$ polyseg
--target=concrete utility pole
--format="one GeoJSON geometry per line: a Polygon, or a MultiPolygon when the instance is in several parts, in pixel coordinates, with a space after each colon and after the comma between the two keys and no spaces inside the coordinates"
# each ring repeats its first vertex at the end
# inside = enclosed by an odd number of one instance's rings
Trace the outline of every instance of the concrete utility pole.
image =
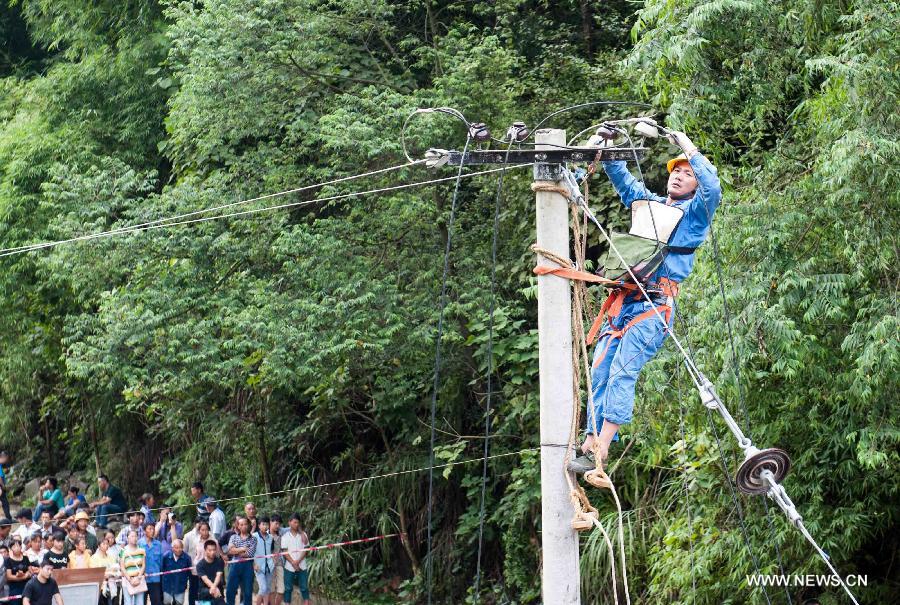
{"type": "MultiPolygon", "coordinates": [[[[571,526],[573,510],[563,466],[573,412],[573,380],[570,283],[566,279],[549,274],[538,276],[538,300],[542,522],[542,591],[544,605],[580,605],[579,544],[577,532],[571,526]]],[[[534,180],[557,184],[561,181],[563,163],[617,160],[630,161],[645,154],[644,148],[567,147],[565,130],[546,129],[535,132],[536,149],[477,150],[459,151],[430,149],[425,158],[429,167],[469,165],[534,163],[534,180]]],[[[564,257],[569,258],[568,204],[565,196],[551,191],[537,191],[536,197],[537,245],[564,257]]],[[[538,255],[538,265],[556,266],[538,255]]]]}
{"type": "MultiPolygon", "coordinates": [[[[539,349],[542,526],[543,567],[542,572],[542,602],[548,605],[580,605],[579,545],[578,535],[571,525],[573,511],[563,465],[573,414],[573,380],[570,283],[566,279],[549,274],[538,276],[538,315],[539,349]]],[[[555,192],[537,191],[536,198],[537,245],[566,258],[570,255],[569,246],[568,204],[566,198],[555,192]]],[[[536,132],[537,149],[554,149],[549,145],[566,146],[566,135],[564,130],[550,129],[536,132]]],[[[534,169],[534,181],[558,182],[560,165],[536,163],[534,169]]],[[[538,265],[556,266],[551,262],[538,255],[538,265]]]]}

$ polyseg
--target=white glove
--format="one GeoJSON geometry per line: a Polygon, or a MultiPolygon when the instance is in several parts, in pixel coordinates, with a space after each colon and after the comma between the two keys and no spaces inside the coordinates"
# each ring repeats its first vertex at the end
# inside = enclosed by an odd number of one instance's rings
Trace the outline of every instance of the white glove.
{"type": "Polygon", "coordinates": [[[697,151],[697,147],[684,132],[671,130],[667,135],[668,140],[673,144],[681,148],[682,150],[688,158],[692,157],[697,151]]]}
{"type": "Polygon", "coordinates": [[[587,146],[591,147],[604,148],[615,147],[614,139],[607,139],[595,134],[588,139],[587,146]]]}

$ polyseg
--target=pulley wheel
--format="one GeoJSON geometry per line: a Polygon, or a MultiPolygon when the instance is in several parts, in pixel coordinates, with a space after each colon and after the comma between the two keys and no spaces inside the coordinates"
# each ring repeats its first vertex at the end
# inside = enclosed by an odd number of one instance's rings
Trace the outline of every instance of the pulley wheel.
{"type": "Polygon", "coordinates": [[[768,470],[772,473],[776,482],[781,483],[791,467],[791,461],[786,451],[776,448],[770,448],[759,451],[746,459],[740,466],[736,475],[736,485],[744,493],[754,495],[764,494],[768,492],[770,485],[762,476],[763,471],[768,470]]]}

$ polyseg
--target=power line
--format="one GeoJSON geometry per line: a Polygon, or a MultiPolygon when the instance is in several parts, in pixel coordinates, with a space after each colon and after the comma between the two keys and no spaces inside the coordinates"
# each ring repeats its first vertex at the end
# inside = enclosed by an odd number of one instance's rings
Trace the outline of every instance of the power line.
{"type": "MultiPolygon", "coordinates": [[[[156,223],[91,234],[74,238],[39,244],[29,247],[0,250],[0,257],[10,256],[25,253],[69,243],[90,240],[158,229],[185,225],[254,214],[268,211],[298,207],[319,203],[393,191],[434,184],[455,180],[457,177],[443,177],[422,182],[410,183],[393,186],[343,194],[297,202],[293,202],[213,216],[173,222],[161,222],[168,219],[161,219],[156,223]]],[[[504,168],[493,169],[463,174],[460,178],[465,178],[498,172],[504,168]]],[[[530,166],[530,164],[518,164],[505,169],[509,169],[530,166]]]]}
{"type": "MultiPolygon", "coordinates": [[[[502,170],[499,176],[495,198],[491,252],[490,293],[488,330],[489,334],[488,344],[486,380],[487,384],[484,425],[484,462],[482,472],[479,515],[478,542],[474,596],[477,604],[480,600],[481,564],[482,560],[484,528],[486,509],[486,495],[488,470],[487,459],[490,447],[494,365],[493,360],[494,332],[494,322],[496,306],[496,273],[499,239],[500,213],[502,200],[503,180],[506,172],[502,170]]],[[[510,140],[503,165],[506,166],[514,140],[510,140]]]]}
{"type": "Polygon", "coordinates": [[[119,228],[88,236],[81,236],[57,242],[49,242],[41,244],[33,244],[4,249],[0,249],[0,257],[7,252],[47,247],[51,244],[55,245],[99,237],[103,235],[125,232],[149,226],[182,219],[262,200],[274,198],[340,183],[394,171],[423,163],[426,160],[410,161],[408,163],[332,180],[324,182],[260,196],[217,206],[138,224],[119,228]]]}
{"type": "MultiPolygon", "coordinates": [[[[427,601],[428,605],[432,604],[433,580],[432,526],[433,518],[433,487],[436,433],[436,409],[440,382],[441,358],[444,316],[447,304],[447,287],[449,271],[449,264],[452,240],[452,233],[457,205],[460,179],[462,178],[464,163],[460,163],[452,198],[447,229],[441,284],[440,305],[435,348],[435,357],[433,377],[433,389],[430,408],[430,437],[428,491],[427,504],[427,540],[426,567],[427,601]]],[[[463,150],[464,157],[472,138],[468,135],[463,150]]]]}
{"type": "MultiPolygon", "coordinates": [[[[254,494],[250,494],[225,498],[216,498],[214,502],[219,503],[296,494],[301,492],[333,487],[368,481],[377,480],[409,474],[415,474],[435,469],[439,469],[479,462],[520,455],[539,450],[538,446],[510,452],[483,457],[463,460],[405,470],[393,471],[375,475],[311,485],[254,494]]],[[[188,504],[174,504],[169,506],[146,509],[155,512],[165,509],[171,510],[196,507],[196,503],[188,504]]],[[[139,509],[110,514],[105,516],[123,515],[127,517],[136,512],[143,512],[139,509]]],[[[92,520],[98,515],[91,515],[92,520]]]]}

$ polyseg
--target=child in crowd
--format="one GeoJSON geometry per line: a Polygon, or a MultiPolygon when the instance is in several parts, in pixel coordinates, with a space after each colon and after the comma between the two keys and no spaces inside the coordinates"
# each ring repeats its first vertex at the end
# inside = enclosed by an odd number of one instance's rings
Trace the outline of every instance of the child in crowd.
{"type": "Polygon", "coordinates": [[[68,560],[68,569],[86,569],[90,567],[91,551],[87,549],[87,543],[85,537],[79,536],[74,539],[74,549],[69,553],[68,560]]]}

